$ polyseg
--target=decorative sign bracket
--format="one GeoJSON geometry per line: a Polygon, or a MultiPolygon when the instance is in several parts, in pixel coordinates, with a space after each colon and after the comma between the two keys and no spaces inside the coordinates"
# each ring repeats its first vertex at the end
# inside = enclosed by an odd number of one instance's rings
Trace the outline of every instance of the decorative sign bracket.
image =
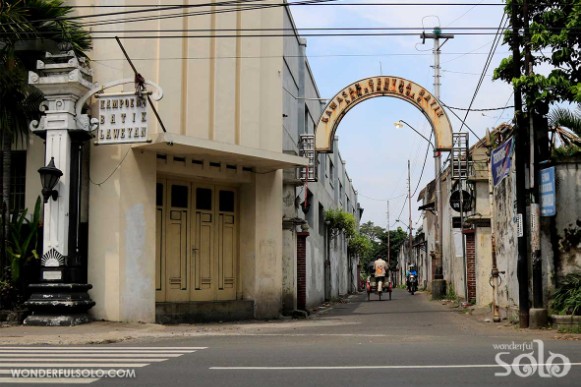
{"type": "MultiPolygon", "coordinates": [[[[99,125],[99,119],[94,117],[90,118],[88,114],[82,114],[82,110],[85,104],[90,98],[96,94],[101,93],[105,90],[114,87],[126,84],[135,84],[135,79],[127,79],[117,80],[101,85],[97,84],[77,101],[75,115],[77,123],[80,129],[88,131],[95,131],[99,125]]],[[[163,91],[160,86],[153,82],[148,80],[144,80],[143,84],[151,86],[154,90],[153,92],[146,91],[146,92],[137,91],[133,94],[140,96],[151,95],[151,98],[157,101],[163,97],[163,91]]]]}

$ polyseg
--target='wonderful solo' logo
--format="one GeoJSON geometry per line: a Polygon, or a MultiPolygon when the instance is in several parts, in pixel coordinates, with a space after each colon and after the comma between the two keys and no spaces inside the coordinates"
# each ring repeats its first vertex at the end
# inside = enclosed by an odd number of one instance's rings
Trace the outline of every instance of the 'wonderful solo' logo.
{"type": "Polygon", "coordinates": [[[511,352],[498,352],[495,357],[496,363],[505,370],[502,372],[495,372],[495,376],[507,376],[514,372],[514,374],[520,377],[528,377],[537,373],[541,377],[547,378],[554,377],[563,377],[567,375],[571,368],[570,360],[564,355],[548,351],[548,356],[545,360],[544,342],[541,340],[534,340],[531,342],[504,344],[496,344],[492,346],[499,350],[513,350],[530,351],[532,352],[523,353],[515,357],[510,361],[511,352]],[[537,347],[537,352],[534,348],[536,343],[537,347]]]}

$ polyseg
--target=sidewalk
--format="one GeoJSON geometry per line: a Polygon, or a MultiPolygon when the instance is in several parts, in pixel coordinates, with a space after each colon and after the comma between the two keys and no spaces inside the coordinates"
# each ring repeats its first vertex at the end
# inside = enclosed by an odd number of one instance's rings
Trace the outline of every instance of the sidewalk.
{"type": "Polygon", "coordinates": [[[320,315],[332,307],[335,303],[348,302],[343,299],[336,302],[326,302],[315,308],[307,319],[291,319],[291,317],[283,317],[271,320],[252,320],[221,323],[211,323],[164,325],[152,323],[128,323],[105,321],[93,321],[89,323],[73,326],[37,326],[15,325],[0,325],[0,345],[32,345],[37,344],[60,345],[72,345],[105,344],[144,339],[213,335],[232,335],[251,332],[263,332],[268,330],[284,328],[290,326],[297,328],[305,324],[316,324],[315,316],[320,315]]]}
{"type": "MultiPolygon", "coordinates": [[[[185,324],[173,325],[162,325],[150,323],[124,323],[104,321],[95,321],[85,324],[69,327],[56,326],[52,327],[27,326],[23,325],[9,326],[0,326],[0,345],[32,345],[36,344],[59,345],[73,345],[104,344],[146,339],[199,336],[210,335],[233,335],[247,333],[265,332],[275,329],[283,329],[287,327],[299,328],[304,325],[321,324],[326,322],[316,317],[322,317],[326,311],[341,303],[350,302],[349,297],[333,303],[325,303],[315,309],[309,318],[302,320],[284,318],[273,320],[256,320],[222,323],[185,324]]],[[[431,302],[440,303],[442,308],[457,309],[458,317],[470,320],[474,323],[490,329],[513,330],[559,340],[581,340],[581,334],[561,333],[552,329],[530,330],[521,328],[507,320],[496,323],[492,322],[492,316],[489,307],[479,307],[469,306],[465,308],[453,301],[440,300],[431,302]]]]}
{"type": "Polygon", "coordinates": [[[432,300],[431,302],[443,304],[443,307],[456,310],[461,317],[470,320],[480,326],[498,330],[511,331],[531,334],[536,336],[558,340],[566,340],[581,341],[581,334],[576,333],[560,332],[552,327],[538,329],[520,328],[517,321],[511,321],[501,314],[502,318],[500,322],[493,322],[493,314],[490,306],[483,306],[467,305],[459,301],[442,299],[444,300],[432,300]]]}

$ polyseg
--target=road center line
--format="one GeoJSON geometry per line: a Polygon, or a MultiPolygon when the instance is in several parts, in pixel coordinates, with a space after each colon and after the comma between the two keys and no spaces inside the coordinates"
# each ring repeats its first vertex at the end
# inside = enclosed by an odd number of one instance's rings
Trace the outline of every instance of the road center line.
{"type": "MultiPolygon", "coordinates": [[[[443,369],[466,368],[498,368],[502,366],[498,364],[469,364],[467,365],[396,365],[374,366],[310,366],[288,367],[283,366],[263,367],[259,366],[255,367],[226,367],[216,366],[208,368],[211,370],[291,370],[355,370],[359,369],[363,370],[376,369],[443,369]]],[[[580,366],[581,363],[561,363],[553,365],[561,365],[580,366]]],[[[537,366],[544,366],[547,364],[537,364],[537,366]]],[[[515,364],[513,367],[517,367],[515,364]]]]}

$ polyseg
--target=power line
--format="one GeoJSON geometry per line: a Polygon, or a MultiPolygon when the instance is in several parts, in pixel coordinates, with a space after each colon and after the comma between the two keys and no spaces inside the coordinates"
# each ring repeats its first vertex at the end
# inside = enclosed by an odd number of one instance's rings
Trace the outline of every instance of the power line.
{"type": "MultiPolygon", "coordinates": [[[[227,56],[221,56],[179,57],[160,57],[138,58],[132,58],[132,60],[137,61],[160,60],[194,60],[237,59],[255,59],[276,58],[280,58],[280,55],[229,55],[227,56]]],[[[283,55],[287,58],[306,58],[311,59],[315,58],[350,57],[387,57],[410,56],[428,56],[432,53],[389,53],[367,54],[362,53],[360,54],[328,54],[290,55],[283,55]]],[[[92,59],[91,62],[110,61],[123,61],[119,58],[111,58],[109,59],[106,58],[102,59],[92,59]]],[[[473,53],[470,55],[488,55],[485,53],[473,53]]],[[[454,55],[458,53],[450,53],[454,55]]]]}
{"type": "Polygon", "coordinates": [[[473,109],[471,108],[461,108],[444,105],[446,107],[450,109],[458,110],[463,111],[476,111],[474,112],[481,111],[489,111],[504,110],[508,108],[513,108],[514,106],[510,105],[512,106],[505,105],[504,107],[488,108],[473,109]]]}
{"type": "Polygon", "coordinates": [[[427,158],[428,154],[431,144],[431,140],[433,132],[431,130],[429,140],[430,140],[430,144],[427,146],[421,171],[419,179],[415,189],[414,190],[413,194],[411,195],[412,197],[416,194],[421,182],[427,161],[427,158]]]}
{"type": "MultiPolygon", "coordinates": [[[[247,10],[253,10],[265,8],[282,7],[287,7],[289,3],[274,3],[260,4],[263,0],[232,0],[234,1],[212,2],[199,4],[179,5],[150,6],[145,9],[132,10],[128,11],[120,11],[96,14],[67,16],[54,19],[35,20],[34,22],[40,24],[67,21],[75,21],[87,19],[106,18],[107,20],[106,24],[111,24],[126,23],[138,21],[144,21],[159,20],[167,18],[183,17],[210,14],[216,14],[226,12],[237,12],[247,10]],[[222,7],[223,6],[236,6],[236,8],[224,9],[209,11],[173,14],[162,16],[155,16],[131,19],[110,19],[114,16],[167,11],[209,7],[210,8],[222,7]]],[[[312,5],[338,1],[336,0],[303,0],[292,5],[312,5]]],[[[67,8],[79,8],[83,7],[96,8],[110,8],[107,6],[94,7],[90,6],[78,6],[76,7],[64,7],[67,8]]],[[[87,23],[84,26],[89,26],[100,25],[97,21],[95,24],[87,23]]],[[[143,6],[135,6],[134,8],[138,7],[143,8],[143,6]]],[[[6,23],[8,25],[17,23],[6,23]]]]}
{"type": "Polygon", "coordinates": [[[492,45],[491,46],[489,54],[486,61],[479,80],[476,88],[466,113],[459,130],[458,129],[459,133],[465,125],[465,122],[470,112],[471,107],[474,102],[482,84],[489,67],[492,60],[493,55],[497,48],[501,40],[501,31],[506,29],[508,25],[508,18],[506,18],[506,13],[503,13],[501,20],[498,27],[498,30],[492,45]]]}

